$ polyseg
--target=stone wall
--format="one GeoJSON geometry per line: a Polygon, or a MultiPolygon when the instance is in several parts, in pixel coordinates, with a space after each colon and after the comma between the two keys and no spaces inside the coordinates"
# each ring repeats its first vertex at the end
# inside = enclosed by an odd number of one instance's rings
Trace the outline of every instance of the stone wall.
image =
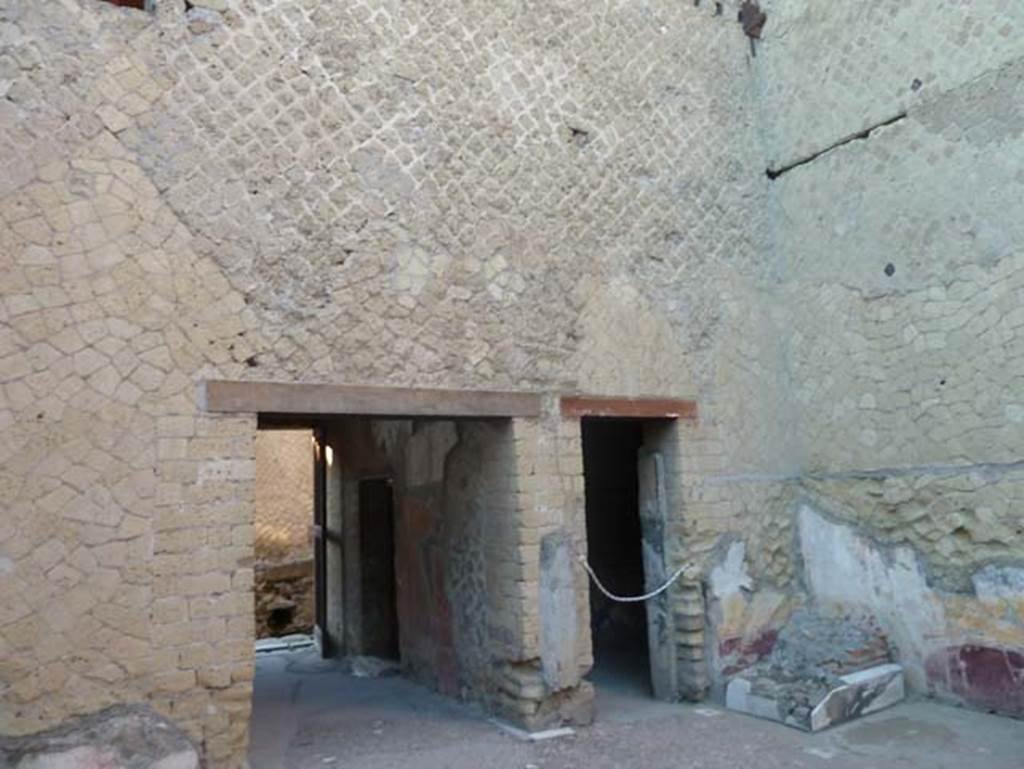
{"type": "MultiPolygon", "coordinates": [[[[743,38],[729,14],[678,2],[522,5],[487,2],[320,3],[307,0],[232,0],[218,4],[158,0],[150,13],[89,0],[55,3],[3,0],[0,9],[0,251],[3,255],[0,360],[4,514],[14,525],[0,528],[0,729],[25,733],[119,701],[146,699],[188,731],[214,766],[234,766],[244,754],[252,671],[255,418],[205,415],[195,393],[200,378],[523,388],[694,397],[707,404],[706,424],[740,472],[762,469],[784,421],[762,418],[778,400],[777,347],[760,250],[767,229],[754,106],[743,38]]],[[[550,473],[551,494],[527,483],[517,491],[523,523],[512,608],[536,605],[540,532],[563,494],[578,495],[533,454],[538,479],[550,473]]],[[[523,659],[538,657],[536,612],[518,612],[523,659]]],[[[587,635],[579,633],[577,669],[589,667],[587,635]]]]}
{"type": "Polygon", "coordinates": [[[515,553],[514,464],[511,449],[511,427],[507,420],[497,424],[438,422],[425,423],[414,430],[404,448],[397,484],[396,545],[400,638],[403,667],[448,695],[482,699],[494,694],[493,669],[509,655],[508,643],[516,633],[503,619],[502,597],[515,577],[500,567],[515,553]]]}
{"type": "MultiPolygon", "coordinates": [[[[546,510],[571,509],[561,495],[579,485],[579,477],[533,461],[540,446],[554,445],[552,431],[561,420],[389,420],[346,418],[329,422],[326,442],[332,447],[334,476],[328,475],[328,489],[336,481],[343,525],[341,529],[343,578],[328,581],[327,625],[338,641],[340,654],[365,654],[372,618],[366,616],[367,597],[361,594],[363,557],[360,548],[358,483],[365,478],[392,478],[394,494],[396,599],[402,672],[450,696],[482,701],[512,720],[531,725],[549,724],[587,711],[593,692],[581,682],[589,667],[588,630],[573,619],[563,633],[570,643],[564,654],[564,672],[557,680],[545,681],[541,669],[552,664],[539,639],[540,547],[533,523],[537,515],[534,493],[540,493],[546,510]],[[344,591],[335,593],[332,586],[344,582],[344,591]]],[[[572,611],[580,594],[586,600],[586,582],[569,570],[572,611]]]]}
{"type": "MultiPolygon", "coordinates": [[[[1024,560],[1020,370],[1024,354],[1020,305],[1024,290],[1024,179],[1015,160],[1024,157],[1022,98],[1024,8],[997,0],[963,3],[891,2],[822,5],[805,0],[777,0],[766,4],[770,20],[754,66],[765,125],[766,166],[771,172],[773,242],[787,309],[785,360],[793,385],[792,418],[799,431],[799,473],[773,510],[786,516],[784,531],[798,543],[788,575],[797,576],[812,601],[860,607],[876,614],[896,641],[911,684],[918,690],[1005,712],[1022,714],[1024,630],[1020,576],[1024,560]]],[[[763,651],[792,597],[784,599],[763,550],[773,544],[746,538],[750,574],[732,568],[723,557],[719,582],[734,596],[753,590],[761,632],[747,627],[737,645],[763,651]],[[751,580],[737,593],[735,578],[751,580]]]]}
{"type": "MultiPolygon", "coordinates": [[[[831,597],[801,553],[805,510],[889,552],[905,547],[943,606],[941,641],[922,651],[922,685],[983,704],[956,664],[1018,664],[1020,541],[1020,225],[1020,8],[1009,0],[835,4],[774,0],[756,59],[736,20],[736,2],[498,2],[254,0],[156,0],[152,13],[89,0],[0,0],[0,410],[3,511],[0,552],[0,730],[23,734],[120,701],[146,700],[189,732],[214,767],[238,766],[244,754],[251,690],[256,416],[211,416],[196,398],[197,381],[210,378],[516,389],[697,399],[700,421],[680,426],[676,515],[668,551],[697,570],[680,601],[680,655],[701,662],[694,620],[702,572],[713,625],[705,640],[713,674],[756,656],[805,590],[831,597]]],[[[587,695],[578,677],[591,667],[586,579],[562,557],[585,549],[578,427],[549,408],[545,419],[513,421],[515,549],[505,549],[496,624],[505,693],[539,722],[587,695]],[[541,585],[574,609],[561,616],[539,601],[541,585]]]]}
{"type": "Polygon", "coordinates": [[[275,563],[310,560],[312,556],[311,532],[313,523],[313,455],[311,430],[266,429],[258,432],[256,439],[255,528],[255,550],[258,563],[275,563]]]}
{"type": "Polygon", "coordinates": [[[258,638],[313,632],[315,601],[313,571],[312,529],[313,521],[313,457],[310,430],[260,430],[256,437],[255,470],[255,608],[256,634],[258,638]]]}

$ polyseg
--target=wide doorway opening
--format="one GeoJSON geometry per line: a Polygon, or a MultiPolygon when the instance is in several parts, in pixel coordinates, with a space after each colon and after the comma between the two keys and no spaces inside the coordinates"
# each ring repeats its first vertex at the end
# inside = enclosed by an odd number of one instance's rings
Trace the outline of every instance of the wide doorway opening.
{"type": "Polygon", "coordinates": [[[300,604],[294,592],[269,602],[257,592],[258,620],[282,610],[303,624],[280,624],[288,635],[257,640],[249,759],[254,769],[297,765],[312,733],[324,755],[342,756],[384,732],[398,734],[398,726],[429,730],[416,724],[446,707],[432,693],[483,701],[488,695],[499,638],[491,634],[506,610],[504,574],[489,569],[514,543],[515,485],[508,480],[515,468],[512,425],[509,419],[467,419],[342,416],[322,416],[297,429],[292,416],[260,415],[259,440],[300,433],[288,445],[303,445],[301,471],[284,472],[281,452],[261,452],[257,462],[257,510],[271,497],[289,499],[304,524],[302,571],[308,595],[300,604]]]}

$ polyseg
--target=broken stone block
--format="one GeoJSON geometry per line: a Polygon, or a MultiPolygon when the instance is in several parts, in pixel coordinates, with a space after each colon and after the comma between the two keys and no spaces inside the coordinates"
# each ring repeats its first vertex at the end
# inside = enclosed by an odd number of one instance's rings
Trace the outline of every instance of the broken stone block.
{"type": "Polygon", "coordinates": [[[28,736],[11,738],[0,737],[0,766],[16,769],[198,769],[200,762],[196,749],[184,734],[169,721],[145,705],[119,705],[91,715],[72,720],[54,729],[28,736]]]}
{"type": "Polygon", "coordinates": [[[903,670],[898,664],[886,664],[839,677],[843,685],[831,691],[810,713],[810,731],[817,731],[890,706],[902,700],[905,696],[903,670]]]}
{"type": "Polygon", "coordinates": [[[780,716],[778,704],[774,699],[754,694],[752,682],[744,678],[736,677],[730,682],[726,690],[726,705],[728,709],[771,720],[784,721],[780,716]]]}
{"type": "Polygon", "coordinates": [[[775,721],[807,731],[815,732],[895,704],[904,698],[904,685],[903,670],[900,665],[889,663],[839,677],[837,686],[822,690],[817,681],[807,680],[776,682],[766,679],[749,679],[743,676],[733,678],[726,689],[726,708],[775,721]]]}

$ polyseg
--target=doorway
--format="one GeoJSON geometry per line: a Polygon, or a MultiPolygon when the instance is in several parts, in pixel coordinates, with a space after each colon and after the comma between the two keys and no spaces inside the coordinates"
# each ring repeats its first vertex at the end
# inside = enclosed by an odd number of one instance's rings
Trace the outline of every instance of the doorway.
{"type": "MultiPolygon", "coordinates": [[[[678,441],[675,420],[669,418],[584,417],[581,421],[588,561],[607,591],[617,596],[637,597],[655,591],[667,582],[666,550],[671,486],[668,482],[678,441]]],[[[594,583],[590,590],[591,630],[594,665],[591,678],[599,689],[618,697],[675,701],[679,695],[674,622],[668,593],[663,591],[643,601],[624,602],[612,599],[594,583]]]]}
{"type": "MultiPolygon", "coordinates": [[[[643,442],[642,423],[637,420],[598,418],[582,419],[582,431],[588,559],[592,568],[609,591],[618,595],[638,595],[644,592],[645,579],[642,552],[642,532],[639,511],[639,491],[638,454],[643,442]]],[[[646,611],[643,603],[621,603],[611,600],[593,585],[590,591],[591,633],[594,657],[593,678],[600,684],[649,697],[652,693],[648,665],[649,656],[646,611]]]]}
{"type": "Polygon", "coordinates": [[[259,652],[316,644],[321,657],[373,656],[396,662],[400,659],[395,571],[395,529],[393,487],[387,460],[371,451],[366,438],[369,421],[349,419],[343,431],[340,420],[325,420],[305,426],[264,417],[257,432],[256,455],[255,617],[259,652]]]}
{"type": "MultiPolygon", "coordinates": [[[[512,579],[487,567],[518,544],[514,521],[516,505],[514,434],[510,420],[403,419],[399,417],[325,416],[306,422],[306,482],[312,496],[307,512],[316,565],[316,647],[285,647],[256,655],[252,721],[252,764],[258,766],[292,766],[286,753],[327,722],[346,744],[377,742],[378,722],[393,725],[409,717],[414,687],[420,684],[446,695],[481,700],[490,695],[497,641],[493,631],[507,606],[512,579]]],[[[293,425],[297,418],[261,415],[258,427],[269,430],[293,425]]],[[[274,470],[258,466],[258,484],[272,480],[274,470]]]]}

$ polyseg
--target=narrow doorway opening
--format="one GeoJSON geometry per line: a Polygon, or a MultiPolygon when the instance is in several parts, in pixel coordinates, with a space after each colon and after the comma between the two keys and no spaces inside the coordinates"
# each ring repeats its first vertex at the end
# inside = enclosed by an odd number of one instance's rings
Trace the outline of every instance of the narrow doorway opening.
{"type": "MultiPolygon", "coordinates": [[[[588,559],[592,568],[609,591],[618,595],[634,596],[646,592],[642,545],[643,535],[639,510],[639,452],[643,442],[643,423],[638,420],[606,418],[584,418],[581,422],[585,487],[585,505],[588,559]]],[[[594,657],[593,680],[598,687],[634,695],[652,696],[649,657],[647,611],[644,603],[622,603],[613,601],[592,584],[590,591],[591,633],[594,657]]]]}

